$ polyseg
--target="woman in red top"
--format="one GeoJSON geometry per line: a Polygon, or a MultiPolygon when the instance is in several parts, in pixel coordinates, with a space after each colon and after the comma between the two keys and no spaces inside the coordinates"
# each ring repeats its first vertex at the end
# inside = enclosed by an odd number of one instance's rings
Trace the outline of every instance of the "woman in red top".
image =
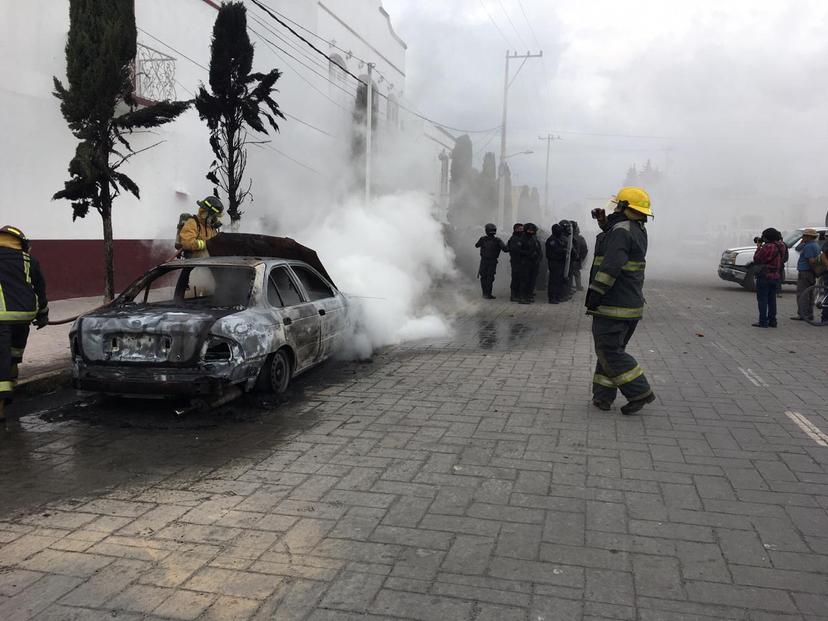
{"type": "Polygon", "coordinates": [[[755,327],[777,327],[777,318],[776,297],[782,282],[782,277],[784,265],[788,258],[788,248],[782,241],[782,236],[780,232],[772,227],[763,231],[761,241],[757,243],[757,247],[753,261],[756,266],[762,266],[758,272],[756,279],[756,287],[759,315],[759,322],[751,324],[755,327]]]}

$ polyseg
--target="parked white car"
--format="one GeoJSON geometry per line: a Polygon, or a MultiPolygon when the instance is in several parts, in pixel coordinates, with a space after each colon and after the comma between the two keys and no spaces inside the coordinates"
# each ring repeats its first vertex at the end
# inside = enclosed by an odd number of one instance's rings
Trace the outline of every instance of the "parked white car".
{"type": "MultiPolygon", "coordinates": [[[[755,290],[755,281],[756,277],[755,270],[752,266],[753,258],[756,249],[755,245],[727,249],[722,254],[718,270],[719,277],[724,280],[735,282],[750,290],[755,290]]],[[[804,227],[788,232],[783,232],[783,241],[791,251],[788,262],[785,266],[785,283],[797,283],[797,262],[798,254],[793,249],[800,243],[804,228],[815,228],[819,234],[819,243],[824,243],[828,227],[804,227]]]]}

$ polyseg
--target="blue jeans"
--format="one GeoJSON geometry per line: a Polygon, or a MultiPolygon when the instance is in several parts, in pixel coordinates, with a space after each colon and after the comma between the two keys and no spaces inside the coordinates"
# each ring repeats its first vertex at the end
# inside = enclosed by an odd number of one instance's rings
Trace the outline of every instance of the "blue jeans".
{"type": "Polygon", "coordinates": [[[775,326],[777,323],[777,311],[776,298],[780,285],[780,281],[776,280],[769,280],[765,277],[759,276],[756,280],[756,290],[759,314],[759,323],[763,326],[775,326]]]}

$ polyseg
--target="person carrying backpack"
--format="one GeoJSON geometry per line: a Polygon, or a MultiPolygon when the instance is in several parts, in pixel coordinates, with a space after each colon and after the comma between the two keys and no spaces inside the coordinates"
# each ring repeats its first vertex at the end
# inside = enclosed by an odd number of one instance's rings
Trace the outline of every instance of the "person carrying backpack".
{"type": "Polygon", "coordinates": [[[219,234],[219,230],[222,224],[221,219],[224,212],[224,205],[218,197],[209,196],[195,203],[199,206],[198,215],[182,214],[179,221],[176,243],[176,248],[182,251],[184,258],[196,258],[209,256],[206,242],[219,234]]]}

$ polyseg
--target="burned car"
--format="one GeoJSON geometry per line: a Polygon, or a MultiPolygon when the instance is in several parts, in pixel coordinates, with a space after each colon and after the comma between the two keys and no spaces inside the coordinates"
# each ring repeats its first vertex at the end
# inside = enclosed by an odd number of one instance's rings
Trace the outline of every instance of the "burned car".
{"type": "Polygon", "coordinates": [[[285,392],[292,378],[330,357],[349,330],[349,303],[317,262],[317,269],[299,260],[229,256],[170,261],[155,268],[127,288],[114,302],[78,318],[70,332],[74,385],[80,391],[125,396],[162,397],[228,398],[257,387],[278,393],[285,392]]]}

